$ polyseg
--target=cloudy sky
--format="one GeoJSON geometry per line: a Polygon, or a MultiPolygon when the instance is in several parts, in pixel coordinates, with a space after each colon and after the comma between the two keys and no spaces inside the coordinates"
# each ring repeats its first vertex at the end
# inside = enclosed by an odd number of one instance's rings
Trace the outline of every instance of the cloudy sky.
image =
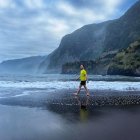
{"type": "Polygon", "coordinates": [[[117,18],[124,14],[125,11],[138,0],[0,0],[0,62],[4,60],[11,59],[19,58],[38,55],[44,55],[48,54],[58,47],[61,39],[64,35],[72,32],[78,28],[86,24],[97,23],[108,20],[117,18]]]}

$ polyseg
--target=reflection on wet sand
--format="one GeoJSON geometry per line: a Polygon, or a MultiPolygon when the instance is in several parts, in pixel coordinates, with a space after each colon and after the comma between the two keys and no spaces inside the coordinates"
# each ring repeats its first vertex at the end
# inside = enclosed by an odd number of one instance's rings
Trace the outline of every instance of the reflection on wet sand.
{"type": "Polygon", "coordinates": [[[80,115],[80,121],[83,122],[87,121],[89,116],[89,112],[87,107],[89,104],[89,96],[86,96],[85,100],[84,101],[80,100],[80,97],[78,96],[74,97],[77,99],[78,104],[80,107],[80,113],[79,111],[80,115]]]}

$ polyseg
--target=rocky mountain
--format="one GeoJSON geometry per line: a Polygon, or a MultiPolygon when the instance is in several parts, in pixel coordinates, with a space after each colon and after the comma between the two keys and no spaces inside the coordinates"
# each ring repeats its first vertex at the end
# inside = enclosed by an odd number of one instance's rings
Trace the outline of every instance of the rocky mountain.
{"type": "Polygon", "coordinates": [[[77,30],[71,34],[67,35],[63,37],[59,46],[53,53],[49,55],[49,63],[48,68],[58,68],[62,66],[62,64],[66,63],[67,62],[72,62],[80,60],[86,60],[95,59],[99,57],[103,50],[102,45],[104,41],[105,37],[106,29],[108,25],[111,21],[107,21],[109,22],[106,22],[98,24],[87,25],[77,30]]]}
{"type": "Polygon", "coordinates": [[[0,73],[31,73],[33,74],[38,73],[39,66],[41,62],[45,60],[47,56],[32,56],[34,57],[30,57],[19,59],[10,60],[4,61],[1,63],[0,64],[0,73]]]}
{"type": "Polygon", "coordinates": [[[119,51],[120,49],[127,48],[130,43],[135,41],[136,40],[137,40],[140,35],[140,14],[137,13],[140,13],[140,1],[138,1],[121,17],[118,19],[97,24],[93,24],[87,25],[75,31],[74,32],[63,37],[59,46],[55,51],[48,56],[40,66],[40,69],[42,65],[44,68],[44,73],[45,73],[50,70],[57,69],[61,69],[61,66],[66,63],[69,62],[81,61],[94,60],[101,57],[103,54],[108,53],[114,51],[119,51]]]}

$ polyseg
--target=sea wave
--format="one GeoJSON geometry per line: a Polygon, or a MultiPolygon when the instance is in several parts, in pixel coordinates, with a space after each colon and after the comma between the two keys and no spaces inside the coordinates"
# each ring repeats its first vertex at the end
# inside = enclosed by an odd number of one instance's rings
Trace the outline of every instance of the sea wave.
{"type": "MultiPolygon", "coordinates": [[[[55,81],[45,82],[41,81],[31,82],[19,81],[15,82],[11,81],[0,81],[0,88],[15,88],[13,89],[29,88],[48,89],[60,90],[63,89],[77,89],[79,85],[79,82],[77,81],[55,81]]],[[[126,91],[140,91],[140,82],[126,82],[116,81],[112,82],[106,81],[89,81],[89,83],[87,83],[87,87],[92,90],[109,90],[126,91]]]]}

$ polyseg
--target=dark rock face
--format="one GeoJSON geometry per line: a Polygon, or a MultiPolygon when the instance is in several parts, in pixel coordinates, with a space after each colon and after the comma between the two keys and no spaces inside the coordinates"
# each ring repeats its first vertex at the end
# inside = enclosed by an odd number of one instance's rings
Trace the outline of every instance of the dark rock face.
{"type": "MultiPolygon", "coordinates": [[[[70,34],[63,37],[59,46],[53,53],[49,55],[49,61],[46,69],[52,69],[61,68],[62,65],[68,62],[83,61],[94,60],[102,56],[103,53],[111,51],[117,51],[124,48],[127,48],[130,43],[135,41],[136,40],[137,40],[140,35],[140,14],[137,13],[140,13],[140,1],[139,1],[126,12],[121,18],[111,21],[103,22],[105,23],[87,25],[81,28],[70,34]]],[[[48,61],[47,59],[44,61],[48,61]]]]}
{"type": "Polygon", "coordinates": [[[118,53],[117,54],[113,59],[113,61],[111,62],[109,67],[108,70],[107,74],[114,75],[119,75],[136,76],[140,76],[140,40],[138,40],[131,44],[128,48],[123,50],[118,53]]]}
{"type": "Polygon", "coordinates": [[[79,73],[79,68],[82,63],[88,72],[89,73],[93,73],[94,68],[93,70],[93,68],[96,66],[96,62],[94,61],[76,61],[78,62],[73,62],[64,64],[62,67],[62,74],[75,74],[79,73]]]}
{"type": "Polygon", "coordinates": [[[79,61],[75,62],[67,63],[62,66],[62,74],[74,74],[79,72],[79,68],[81,64],[83,64],[88,73],[89,74],[93,74],[106,75],[107,73],[107,72],[109,65],[113,58],[116,54],[118,52],[114,51],[111,51],[113,52],[105,53],[104,53],[102,57],[95,60],[96,61],[91,60],[87,61],[79,61]]]}

